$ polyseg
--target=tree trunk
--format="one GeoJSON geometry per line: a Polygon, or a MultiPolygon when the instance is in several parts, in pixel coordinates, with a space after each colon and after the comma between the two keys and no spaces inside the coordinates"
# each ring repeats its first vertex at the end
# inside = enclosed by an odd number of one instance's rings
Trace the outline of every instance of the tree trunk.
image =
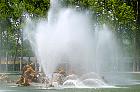
{"type": "Polygon", "coordinates": [[[19,34],[16,42],[16,46],[15,50],[16,48],[14,58],[14,63],[13,68],[15,72],[16,70],[15,65],[17,57],[17,54],[19,45],[18,41],[19,43],[19,34]]]}
{"type": "Polygon", "coordinates": [[[23,31],[22,29],[21,36],[21,53],[20,66],[20,72],[22,70],[22,66],[23,58],[23,31]]]}

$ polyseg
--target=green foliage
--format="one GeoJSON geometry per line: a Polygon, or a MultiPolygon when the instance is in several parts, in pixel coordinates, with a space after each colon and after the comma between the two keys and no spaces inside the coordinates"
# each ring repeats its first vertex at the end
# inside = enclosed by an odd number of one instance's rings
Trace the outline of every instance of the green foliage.
{"type": "Polygon", "coordinates": [[[94,15],[95,18],[94,18],[98,25],[106,24],[116,33],[118,38],[119,38],[120,42],[124,48],[125,50],[126,48],[128,52],[133,52],[131,51],[135,44],[134,40],[136,36],[135,35],[137,29],[136,20],[136,7],[137,7],[134,2],[136,2],[132,0],[133,2],[134,3],[129,4],[123,0],[66,0],[65,2],[68,8],[71,4],[72,7],[76,7],[77,5],[82,9],[87,9],[91,11],[94,15]],[[125,40],[126,40],[130,43],[129,44],[125,44],[124,41],[125,40]]]}
{"type": "MultiPolygon", "coordinates": [[[[22,33],[23,22],[22,17],[25,12],[29,13],[29,15],[33,15],[33,17],[41,17],[46,16],[46,14],[48,10],[50,5],[49,0],[1,0],[0,3],[0,25],[1,23],[0,30],[1,34],[0,36],[1,42],[0,40],[1,48],[6,48],[8,52],[9,50],[9,55],[15,55],[15,53],[19,54],[24,53],[25,56],[28,53],[32,54],[31,53],[31,51],[29,49],[23,48],[22,33]],[[19,44],[18,39],[22,41],[21,44],[19,44]],[[7,34],[3,34],[6,32],[7,32],[7,34]]],[[[89,10],[95,15],[97,23],[100,25],[104,24],[104,23],[110,26],[115,32],[119,32],[123,33],[123,31],[128,31],[126,32],[135,31],[136,29],[136,23],[135,25],[136,18],[134,10],[134,7],[130,6],[123,2],[123,0],[64,0],[63,2],[62,2],[65,7],[70,7],[70,6],[74,7],[78,6],[82,9],[87,9],[89,10]]],[[[4,51],[2,51],[0,53],[3,52],[4,56],[5,55],[4,51]]]]}
{"type": "Polygon", "coordinates": [[[0,0],[0,55],[5,57],[7,52],[9,56],[13,56],[14,57],[23,55],[24,56],[31,56],[32,54],[31,50],[28,50],[32,48],[28,48],[31,46],[23,46],[24,44],[22,36],[22,28],[24,24],[23,23],[23,19],[22,17],[25,12],[29,13],[29,15],[38,16],[42,16],[46,15],[47,11],[49,7],[49,1],[47,0],[0,0]]]}
{"type": "Polygon", "coordinates": [[[105,24],[104,23],[108,25],[113,29],[116,31],[121,30],[120,28],[126,28],[126,27],[133,31],[134,30],[136,30],[135,19],[136,19],[134,10],[132,6],[128,6],[123,0],[64,0],[66,5],[68,6],[70,5],[74,7],[74,6],[76,7],[77,5],[81,7],[79,8],[91,10],[91,12],[93,12],[95,14],[97,23],[103,25],[101,24],[105,24]]]}

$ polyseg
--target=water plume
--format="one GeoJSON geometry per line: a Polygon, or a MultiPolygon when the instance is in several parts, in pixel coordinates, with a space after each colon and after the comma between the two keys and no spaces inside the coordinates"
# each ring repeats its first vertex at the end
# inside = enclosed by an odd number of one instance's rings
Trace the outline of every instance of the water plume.
{"type": "MultiPolygon", "coordinates": [[[[34,52],[46,75],[52,74],[54,72],[59,68],[64,68],[67,74],[75,74],[79,76],[92,72],[94,72],[102,76],[102,73],[107,72],[112,72],[125,71],[125,66],[122,67],[118,66],[119,61],[118,58],[122,56],[122,52],[120,47],[116,40],[115,36],[113,33],[105,24],[100,27],[99,26],[93,27],[97,24],[92,20],[92,16],[88,12],[90,11],[77,11],[76,9],[70,8],[62,8],[61,5],[58,0],[51,0],[51,5],[50,9],[48,13],[48,19],[44,20],[40,20],[35,22],[29,19],[28,18],[27,25],[24,30],[26,36],[28,36],[27,39],[29,40],[34,52]]],[[[84,82],[88,84],[90,80],[95,81],[95,79],[93,78],[86,78],[84,82]]],[[[104,84],[97,79],[96,81],[101,82],[98,84],[104,84]]]]}

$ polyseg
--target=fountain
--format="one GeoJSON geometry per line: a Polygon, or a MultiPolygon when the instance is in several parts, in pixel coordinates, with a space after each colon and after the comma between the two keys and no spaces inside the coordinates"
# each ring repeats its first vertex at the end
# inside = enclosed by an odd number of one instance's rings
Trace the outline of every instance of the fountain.
{"type": "MultiPolygon", "coordinates": [[[[24,30],[26,38],[29,40],[33,50],[36,56],[46,75],[49,75],[56,71],[59,67],[63,67],[68,76],[65,78],[67,78],[63,84],[63,86],[89,87],[101,87],[108,86],[108,85],[105,81],[106,73],[112,72],[114,73],[124,71],[126,70],[126,65],[120,68],[119,63],[118,57],[122,57],[123,53],[113,33],[105,24],[100,26],[96,25],[96,22],[92,21],[92,17],[90,13],[90,11],[79,11],[75,8],[65,8],[61,7],[61,4],[59,0],[51,0],[51,5],[50,9],[48,13],[48,19],[42,20],[41,18],[40,20],[35,22],[33,21],[29,18],[27,20],[27,25],[24,30]]],[[[113,80],[107,79],[108,83],[113,80]]],[[[113,74],[109,76],[113,78],[113,74]]],[[[121,64],[125,64],[122,61],[121,64]]]]}

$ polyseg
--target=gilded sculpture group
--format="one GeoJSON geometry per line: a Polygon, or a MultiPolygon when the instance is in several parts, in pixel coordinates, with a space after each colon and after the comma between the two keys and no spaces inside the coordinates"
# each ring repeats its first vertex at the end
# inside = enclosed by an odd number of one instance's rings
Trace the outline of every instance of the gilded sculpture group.
{"type": "Polygon", "coordinates": [[[52,75],[51,73],[51,79],[50,77],[46,75],[44,78],[40,77],[40,75],[38,71],[35,71],[35,69],[33,65],[34,64],[28,64],[24,66],[22,70],[22,74],[18,80],[17,80],[16,84],[18,84],[20,86],[30,86],[31,83],[37,81],[35,82],[45,83],[47,87],[53,87],[57,82],[57,85],[62,85],[64,81],[65,80],[63,80],[66,75],[66,74],[63,68],[61,67],[57,69],[56,70],[52,75]]]}

